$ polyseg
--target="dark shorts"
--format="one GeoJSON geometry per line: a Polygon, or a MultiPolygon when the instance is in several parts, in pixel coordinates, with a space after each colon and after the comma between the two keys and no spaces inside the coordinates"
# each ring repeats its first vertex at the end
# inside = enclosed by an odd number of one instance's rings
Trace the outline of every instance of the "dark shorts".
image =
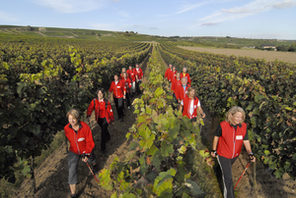
{"type": "Polygon", "coordinates": [[[78,164],[80,157],[79,155],[74,153],[70,151],[69,150],[68,157],[68,166],[69,170],[68,181],[69,184],[76,184],[78,183],[77,176],[77,170],[78,164]]]}

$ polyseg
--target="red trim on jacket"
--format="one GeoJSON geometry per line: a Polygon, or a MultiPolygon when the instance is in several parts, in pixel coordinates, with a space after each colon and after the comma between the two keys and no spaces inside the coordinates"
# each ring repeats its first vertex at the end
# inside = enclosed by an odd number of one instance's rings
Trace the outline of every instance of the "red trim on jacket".
{"type": "Polygon", "coordinates": [[[80,121],[80,127],[76,134],[76,132],[74,131],[69,122],[64,128],[65,136],[66,136],[70,143],[70,147],[69,150],[74,153],[79,155],[84,153],[86,154],[90,154],[92,151],[95,145],[93,139],[92,133],[90,127],[84,122],[80,121]]]}
{"type": "Polygon", "coordinates": [[[197,112],[199,100],[196,96],[194,99],[192,99],[187,96],[183,99],[183,116],[187,116],[189,119],[193,119],[193,118],[197,117],[197,112]],[[190,109],[191,101],[194,100],[193,107],[193,113],[191,116],[190,112],[190,109]]]}
{"type": "Polygon", "coordinates": [[[87,117],[91,116],[92,111],[95,110],[95,117],[97,121],[99,117],[100,118],[106,118],[107,122],[110,123],[110,121],[114,121],[114,115],[112,109],[111,104],[108,100],[107,109],[106,108],[106,103],[103,98],[103,100],[93,99],[91,103],[89,105],[87,111],[87,117]]]}
{"type": "Polygon", "coordinates": [[[136,78],[137,79],[141,80],[143,76],[143,73],[141,68],[138,68],[138,72],[136,67],[135,69],[134,67],[134,71],[136,78]]]}
{"type": "Polygon", "coordinates": [[[182,77],[187,77],[187,83],[191,85],[191,81],[189,73],[182,73],[184,72],[180,73],[180,79],[184,78],[182,77]]]}
{"type": "Polygon", "coordinates": [[[112,82],[109,89],[109,92],[113,92],[113,96],[116,98],[123,98],[124,92],[125,91],[126,91],[122,80],[119,80],[116,86],[114,81],[112,81],[112,82]]]}
{"type": "Polygon", "coordinates": [[[131,82],[135,82],[136,79],[135,74],[133,70],[134,69],[130,70],[127,70],[128,77],[130,78],[131,82]]]}
{"type": "Polygon", "coordinates": [[[219,137],[217,149],[217,154],[229,159],[235,158],[236,157],[240,154],[243,143],[244,138],[246,134],[247,128],[247,127],[246,123],[242,123],[240,128],[238,125],[236,130],[232,125],[231,126],[229,122],[223,121],[220,124],[222,131],[222,136],[219,137]]]}

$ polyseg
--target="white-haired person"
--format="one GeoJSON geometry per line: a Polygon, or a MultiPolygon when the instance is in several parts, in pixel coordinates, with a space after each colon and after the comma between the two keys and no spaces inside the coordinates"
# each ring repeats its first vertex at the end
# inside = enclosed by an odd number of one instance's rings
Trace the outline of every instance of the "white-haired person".
{"type": "Polygon", "coordinates": [[[250,161],[255,162],[256,158],[252,152],[250,143],[248,139],[247,124],[244,122],[245,118],[245,111],[240,107],[234,105],[226,114],[226,119],[220,123],[218,127],[215,135],[213,141],[212,149],[211,153],[212,157],[217,157],[218,162],[222,171],[223,182],[224,188],[224,198],[234,198],[234,190],[232,178],[232,165],[240,154],[243,145],[248,153],[250,161]]]}

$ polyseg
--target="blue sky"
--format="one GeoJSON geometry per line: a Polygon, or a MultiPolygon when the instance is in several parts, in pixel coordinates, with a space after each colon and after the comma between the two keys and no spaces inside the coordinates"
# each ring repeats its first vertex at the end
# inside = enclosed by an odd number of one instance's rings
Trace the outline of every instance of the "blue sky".
{"type": "Polygon", "coordinates": [[[167,36],[229,36],[246,38],[287,39],[291,39],[296,40],[296,0],[187,0],[121,0],[2,0],[0,8],[0,25],[25,25],[48,27],[61,27],[105,30],[120,31],[133,31],[145,34],[167,36]]]}

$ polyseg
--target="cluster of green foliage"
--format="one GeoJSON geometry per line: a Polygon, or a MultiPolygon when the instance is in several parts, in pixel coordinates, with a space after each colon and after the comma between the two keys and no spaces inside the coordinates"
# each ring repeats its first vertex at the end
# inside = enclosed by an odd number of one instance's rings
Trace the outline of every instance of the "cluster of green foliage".
{"type": "Polygon", "coordinates": [[[205,151],[200,139],[200,120],[193,123],[186,117],[182,116],[180,112],[172,109],[172,94],[169,90],[168,82],[163,79],[165,67],[162,63],[158,50],[155,47],[149,60],[145,74],[147,78],[142,84],[143,94],[141,98],[135,100],[133,104],[135,108],[134,112],[137,116],[135,124],[130,129],[126,136],[129,141],[130,150],[126,155],[124,160],[115,159],[108,169],[102,169],[99,173],[100,184],[104,189],[112,191],[112,197],[200,197],[220,197],[221,195],[217,181],[212,168],[213,162],[207,151],[205,151]]]}
{"type": "Polygon", "coordinates": [[[168,62],[180,67],[187,66],[192,74],[192,83],[197,89],[198,95],[211,112],[222,117],[230,106],[237,105],[242,107],[247,111],[247,116],[246,120],[249,125],[249,129],[255,153],[259,159],[271,169],[276,177],[280,177],[287,172],[290,176],[295,177],[296,167],[296,149],[295,145],[296,135],[296,96],[295,92],[296,84],[295,65],[278,62],[266,62],[262,60],[257,60],[249,58],[239,58],[193,52],[173,47],[175,46],[164,44],[161,49],[162,57],[168,62]]]}
{"type": "Polygon", "coordinates": [[[113,78],[113,75],[120,72],[122,67],[126,67],[142,62],[151,51],[151,47],[149,43],[123,42],[82,42],[78,40],[68,42],[70,40],[48,39],[33,40],[26,38],[21,42],[15,42],[14,39],[1,42],[0,53],[0,84],[1,92],[0,99],[1,113],[0,111],[1,141],[0,150],[1,156],[0,160],[1,168],[0,172],[1,178],[5,178],[14,183],[17,179],[15,174],[16,168],[14,164],[19,161],[23,161],[23,164],[30,164],[31,171],[23,171],[24,175],[30,174],[33,175],[34,163],[34,158],[40,155],[43,150],[47,149],[57,131],[61,130],[66,123],[65,115],[69,109],[74,107],[84,112],[89,102],[96,96],[95,92],[99,87],[107,88],[113,78]]]}

